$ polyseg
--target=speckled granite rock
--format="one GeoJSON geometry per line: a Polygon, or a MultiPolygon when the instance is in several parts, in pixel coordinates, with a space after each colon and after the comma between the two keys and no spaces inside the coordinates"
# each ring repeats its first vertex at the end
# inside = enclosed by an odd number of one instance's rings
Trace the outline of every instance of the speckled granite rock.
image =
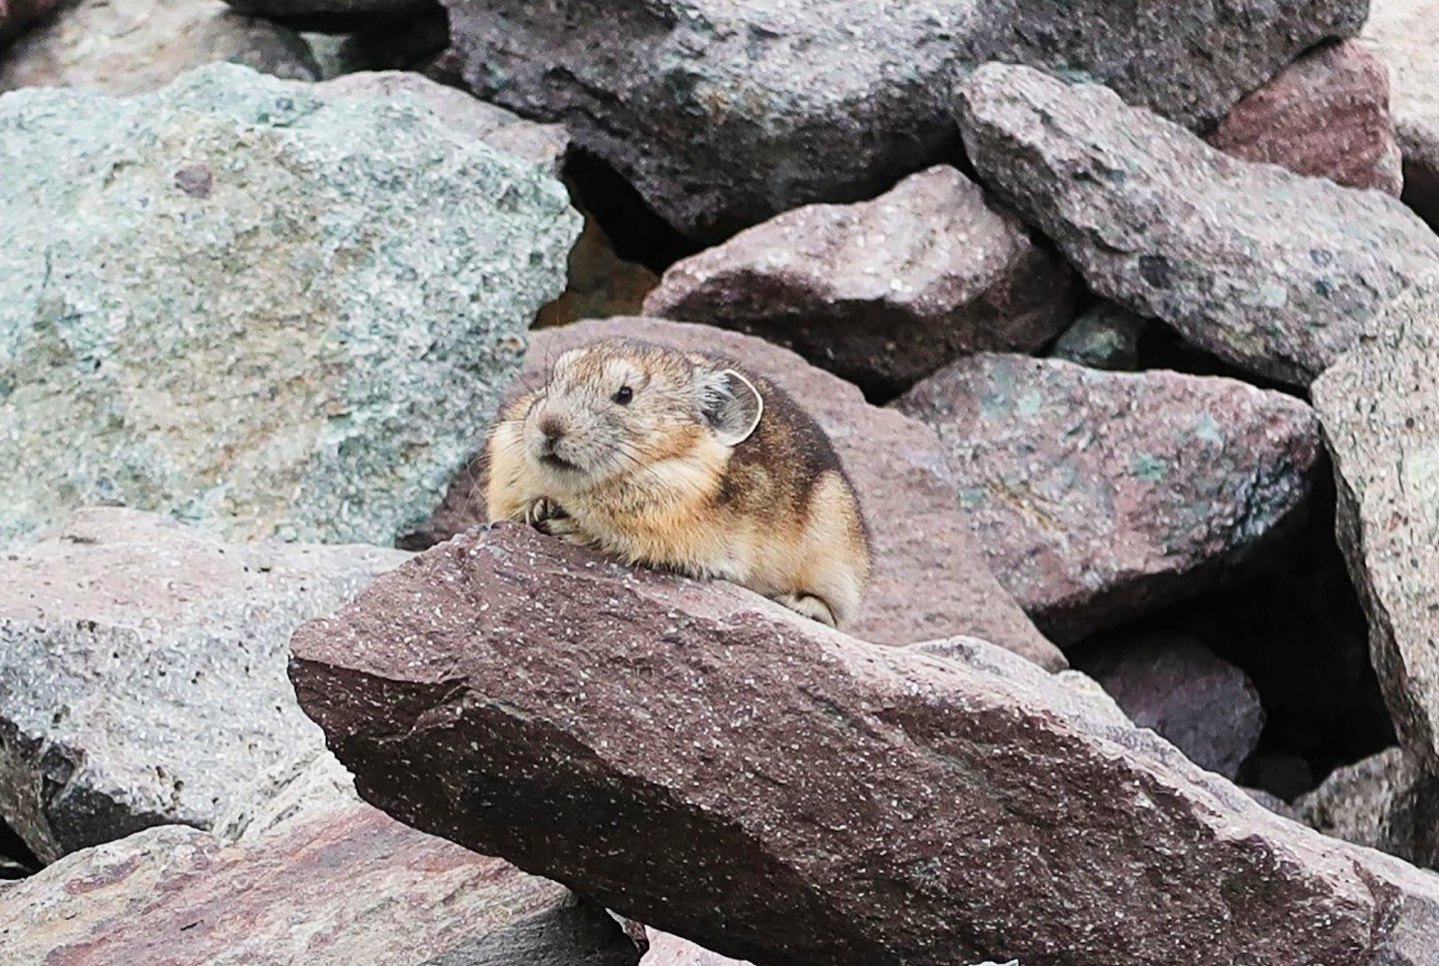
{"type": "Polygon", "coordinates": [[[661,215],[693,237],[716,240],[805,203],[853,201],[876,195],[910,172],[954,156],[954,135],[946,101],[954,74],[991,58],[1039,65],[1111,83],[1125,95],[1185,124],[1205,126],[1307,48],[1330,36],[1353,36],[1364,20],[1365,0],[1231,0],[1221,8],[1116,5],[1108,0],[1057,3],[1052,0],[789,0],[775,4],[742,0],[651,0],[645,3],[596,3],[591,0],[446,0],[464,80],[476,91],[530,117],[563,120],[583,147],[603,158],[629,179],[661,215]]]}
{"type": "Polygon", "coordinates": [[[233,537],[386,544],[424,519],[470,452],[520,362],[525,330],[537,309],[563,288],[565,254],[580,228],[562,187],[527,164],[455,134],[417,106],[355,100],[325,104],[295,86],[231,64],[192,71],[161,92],[127,100],[70,90],[25,90],[0,100],[0,317],[0,543],[61,520],[76,506],[117,502],[204,522],[233,537]]]}
{"type": "Polygon", "coordinates": [[[1435,52],[1439,47],[1439,20],[1431,0],[1370,0],[1370,14],[1360,40],[1385,63],[1389,71],[1392,112],[1404,160],[1404,200],[1439,231],[1439,71],[1436,67],[1435,52]]]}
{"type": "MultiPolygon", "coordinates": [[[[1402,744],[1426,772],[1439,776],[1439,276],[1425,291],[1417,290],[1391,309],[1383,336],[1352,350],[1314,384],[1314,395],[1333,462],[1339,498],[1338,537],[1369,618],[1371,654],[1402,744]]],[[[1439,857],[1439,824],[1427,828],[1428,846],[1439,857]]]]}
{"type": "Polygon", "coordinates": [[[1100,301],[1075,320],[1058,339],[1050,352],[1050,356],[1094,368],[1118,371],[1131,371],[1138,368],[1139,340],[1150,321],[1112,302],[1100,301]]]}
{"type": "Polygon", "coordinates": [[[825,368],[881,397],[892,397],[945,363],[976,350],[1028,351],[1053,339],[1072,319],[1079,286],[1073,272],[1051,249],[1035,241],[1015,216],[989,206],[982,189],[952,167],[938,166],[909,177],[875,200],[848,205],[813,205],[790,211],[670,267],[643,305],[647,315],[738,329],[790,347],[815,365],[825,368]]]}
{"type": "Polygon", "coordinates": [[[0,91],[39,86],[75,86],[119,95],[143,93],[163,86],[190,68],[221,61],[236,62],[279,77],[311,81],[319,77],[319,68],[304,41],[293,31],[265,20],[235,14],[221,0],[84,0],[64,8],[58,16],[19,39],[0,61],[0,91]]]}
{"type": "Polygon", "coordinates": [[[229,810],[264,811],[264,801],[325,752],[322,736],[297,708],[285,673],[289,636],[298,623],[342,605],[378,574],[406,560],[404,552],[372,547],[323,547],[287,544],[234,545],[152,514],[108,508],[83,512],[54,537],[0,561],[0,810],[38,856],[48,860],[152,826],[176,822],[210,828],[229,810]]]}
{"type": "Polygon", "coordinates": [[[636,966],[640,952],[602,909],[582,903],[560,885],[522,873],[502,860],[484,857],[402,825],[367,805],[317,815],[251,844],[225,846],[204,832],[180,826],[160,827],[69,856],[30,879],[0,891],[0,944],[9,966],[297,966],[636,966]]]}
{"type": "Polygon", "coordinates": [[[1131,374],[1102,372],[1062,361],[981,353],[944,368],[895,402],[899,409],[932,425],[940,434],[977,544],[997,577],[1050,636],[1064,644],[1222,583],[1228,569],[1273,546],[1303,513],[1321,450],[1316,417],[1302,401],[1234,380],[1157,371],[1131,374]]]}
{"type": "MultiPolygon", "coordinates": [[[[850,633],[879,643],[903,644],[955,635],[971,635],[992,641],[1050,669],[1066,666],[1061,652],[1043,637],[991,574],[969,537],[969,524],[957,505],[955,481],[946,464],[944,448],[932,429],[895,411],[868,405],[855,387],[806,363],[794,353],[756,338],[711,327],[640,318],[587,321],[534,334],[523,381],[529,385],[566,349],[597,339],[620,336],[723,354],[767,376],[810,412],[829,435],[856,488],[871,531],[875,563],[860,615],[850,633]]],[[[484,473],[478,462],[456,477],[437,515],[406,546],[425,547],[486,520],[483,495],[475,483],[484,473]]]]}
{"type": "Polygon", "coordinates": [[[1295,801],[1296,818],[1326,834],[1413,861],[1419,858],[1417,846],[1420,836],[1419,792],[1426,782],[1414,760],[1401,749],[1396,747],[1333,771],[1318,788],[1295,801]]]}
{"type": "Polygon", "coordinates": [[[1348,187],[1377,189],[1398,197],[1403,184],[1401,155],[1389,109],[1389,84],[1384,64],[1355,40],[1310,51],[1234,107],[1208,139],[1215,147],[1245,160],[1278,164],[1301,175],[1326,178],[1348,187]]]}
{"type": "Polygon", "coordinates": [[[642,959],[643,966],[751,966],[751,964],[731,959],[705,949],[679,937],[652,930],[649,933],[650,947],[642,959]]]}
{"type": "Polygon", "coordinates": [[[550,175],[558,177],[570,143],[564,127],[558,124],[540,124],[526,120],[501,107],[482,101],[464,91],[440,84],[418,73],[402,71],[367,71],[349,74],[311,86],[309,90],[317,97],[327,101],[355,98],[388,98],[413,99],[433,111],[436,117],[452,130],[529,161],[550,175]]]}
{"type": "Polygon", "coordinates": [[[1194,344],[1256,374],[1304,386],[1362,337],[1373,333],[1385,306],[1424,276],[1439,269],[1439,238],[1396,199],[1231,158],[1174,124],[1123,103],[1112,90],[1092,84],[1069,85],[1028,68],[989,63],[960,86],[958,111],[968,153],[985,183],[1058,244],[1096,292],[1136,312],[1168,322],[1194,344]]]}
{"type": "Polygon", "coordinates": [[[360,793],[404,822],[564,881],[612,909],[735,958],[779,966],[955,966],[987,957],[1053,966],[1296,963],[1336,966],[1421,966],[1439,946],[1439,877],[1278,818],[1150,733],[1116,722],[1042,670],[996,650],[972,663],[861,643],[733,586],[628,570],[512,523],[462,536],[379,580],[351,606],[296,632],[291,672],[302,706],[321,723],[338,758],[354,771],[360,793]]]}

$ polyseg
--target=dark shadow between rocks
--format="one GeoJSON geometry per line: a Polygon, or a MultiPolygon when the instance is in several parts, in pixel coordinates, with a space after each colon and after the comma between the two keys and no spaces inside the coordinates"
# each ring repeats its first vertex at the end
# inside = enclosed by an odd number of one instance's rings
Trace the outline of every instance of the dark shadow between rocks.
{"type": "Polygon", "coordinates": [[[578,206],[589,212],[596,219],[621,259],[638,263],[659,274],[676,261],[697,253],[705,246],[681,234],[652,209],[634,186],[600,157],[576,145],[571,148],[564,165],[563,178],[578,206]]]}

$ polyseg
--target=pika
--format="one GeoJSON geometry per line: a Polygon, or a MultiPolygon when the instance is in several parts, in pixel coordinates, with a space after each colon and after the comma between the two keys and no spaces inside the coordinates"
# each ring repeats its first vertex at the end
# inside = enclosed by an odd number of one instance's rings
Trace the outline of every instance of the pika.
{"type": "Polygon", "coordinates": [[[542,387],[519,395],[504,406],[487,442],[488,476],[484,482],[489,519],[521,521],[545,532],[638,564],[699,578],[731,580],[827,625],[844,628],[856,615],[871,564],[868,531],[854,490],[822,428],[779,388],[721,358],[624,339],[606,339],[561,354],[542,387]]]}

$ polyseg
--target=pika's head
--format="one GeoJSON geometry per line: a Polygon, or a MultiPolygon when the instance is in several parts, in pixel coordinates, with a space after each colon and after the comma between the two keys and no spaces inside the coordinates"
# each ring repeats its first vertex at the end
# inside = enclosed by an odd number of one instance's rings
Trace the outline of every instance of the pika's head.
{"type": "Polygon", "coordinates": [[[662,461],[704,454],[719,455],[748,439],[760,423],[764,403],[754,385],[739,372],[711,360],[662,347],[626,340],[604,340],[568,351],[556,360],[545,384],[524,416],[523,436],[527,455],[557,487],[580,490],[642,471],[662,461]]]}

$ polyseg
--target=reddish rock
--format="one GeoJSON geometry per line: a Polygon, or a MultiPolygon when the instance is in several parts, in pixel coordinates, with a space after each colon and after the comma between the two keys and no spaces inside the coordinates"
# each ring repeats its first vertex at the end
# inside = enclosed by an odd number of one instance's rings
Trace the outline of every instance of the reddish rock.
{"type": "Polygon", "coordinates": [[[1242,763],[1255,750],[1266,720],[1256,689],[1242,670],[1218,657],[1199,641],[1182,635],[1137,633],[1099,642],[1075,657],[1075,665],[1094,678],[1137,726],[1153,729],[1201,767],[1234,780],[1242,763]]]}
{"type": "Polygon", "coordinates": [[[1310,51],[1234,107],[1208,140],[1217,148],[1245,160],[1277,164],[1303,175],[1328,178],[1342,185],[1357,188],[1374,188],[1399,197],[1403,184],[1401,155],[1389,109],[1389,82],[1384,64],[1357,42],[1348,41],[1310,51]]]}
{"type": "Polygon", "coordinates": [[[563,963],[567,966],[635,966],[639,951],[603,909],[581,903],[562,886],[406,827],[364,804],[298,822],[254,845],[224,846],[208,834],[185,826],[164,826],[73,854],[32,877],[0,891],[0,956],[7,966],[432,966],[443,962],[511,966],[563,963]]]}
{"type": "Polygon", "coordinates": [[[1404,161],[1404,201],[1439,231],[1439,72],[1435,66],[1435,53],[1439,48],[1439,21],[1433,0],[1371,0],[1369,16],[1360,41],[1386,65],[1389,74],[1392,112],[1404,161]]]}
{"type": "Polygon", "coordinates": [[[947,659],[867,644],[806,620],[742,588],[623,568],[515,524],[458,537],[379,579],[355,604],[296,633],[291,672],[301,704],[320,723],[363,796],[405,822],[565,882],[613,910],[759,966],[940,966],[1016,958],[1027,966],[1301,964],[1340,966],[1430,963],[1439,942],[1439,878],[1377,853],[1341,843],[1274,816],[1146,731],[1118,723],[1051,675],[982,644],[947,659]]]}
{"type": "MultiPolygon", "coordinates": [[[[601,338],[626,336],[663,344],[724,354],[766,376],[803,405],[828,433],[859,494],[871,530],[876,562],[860,617],[850,632],[878,643],[904,644],[966,633],[992,641],[1051,669],[1064,666],[1063,656],[1038,631],[991,574],[969,539],[970,526],[957,504],[955,483],[934,430],[897,412],[868,405],[855,387],[808,364],[791,352],[752,337],[709,327],[640,318],[616,318],[533,332],[521,384],[533,385],[547,365],[568,348],[601,338]]],[[[433,519],[406,544],[415,548],[430,545],[487,519],[478,480],[482,472],[477,462],[457,477],[433,519]]]]}
{"type": "Polygon", "coordinates": [[[989,204],[982,189],[952,167],[938,166],[903,179],[893,190],[871,201],[847,205],[812,205],[792,210],[672,266],[644,303],[648,315],[733,328],[778,342],[877,395],[890,397],[949,361],[978,350],[1032,350],[1055,338],[1073,319],[1078,286],[1074,273],[1052,250],[1036,241],[1016,217],[989,204]]]}
{"type": "Polygon", "coordinates": [[[1321,450],[1316,416],[1305,403],[1282,393],[1260,390],[1236,380],[1165,372],[1117,373],[1094,370],[1059,360],[984,353],[955,363],[916,386],[896,406],[935,427],[943,439],[977,543],[998,578],[1042,628],[1063,644],[1220,584],[1230,569],[1274,545],[1303,514],[1321,450]]]}

